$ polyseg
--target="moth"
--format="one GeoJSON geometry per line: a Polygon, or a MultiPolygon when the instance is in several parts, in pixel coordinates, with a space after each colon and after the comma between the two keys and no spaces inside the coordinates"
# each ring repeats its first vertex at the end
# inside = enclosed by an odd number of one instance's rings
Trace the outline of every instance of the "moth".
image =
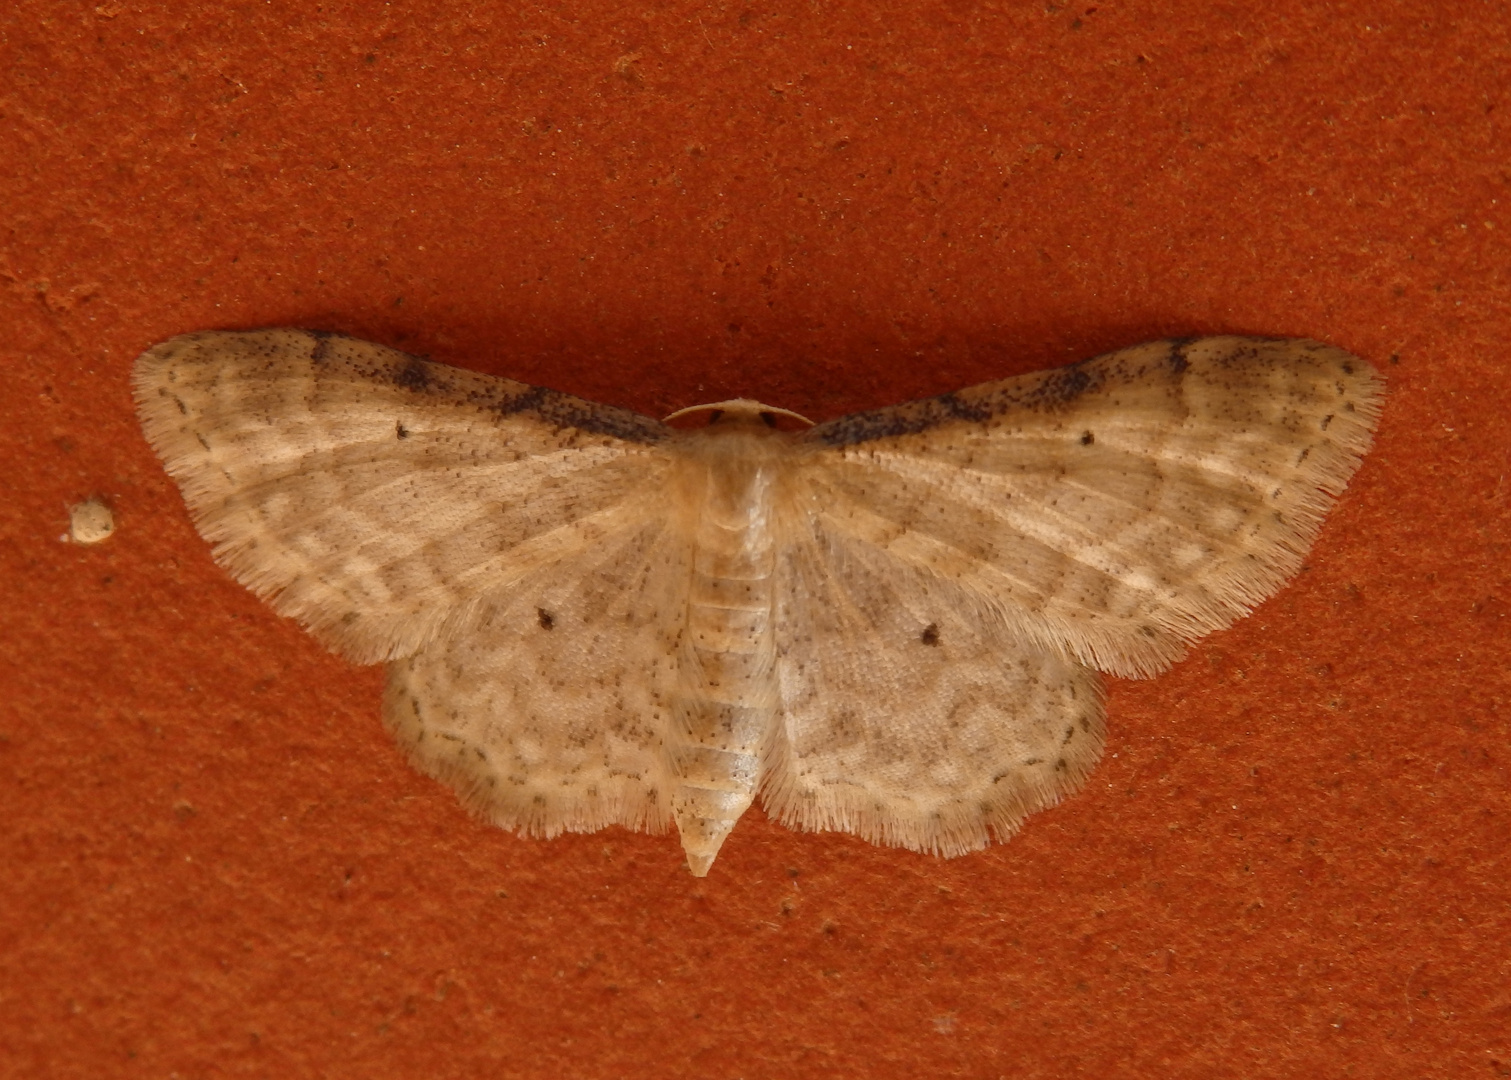
{"type": "Polygon", "coordinates": [[[708,420],[692,430],[543,388],[454,368],[334,333],[275,329],[185,334],[150,349],[135,363],[134,390],[146,436],[181,489],[194,523],[229,573],[350,662],[389,664],[382,719],[417,768],[452,786],[475,814],[526,835],[677,827],[691,873],[702,877],[755,796],[778,822],[951,857],[981,848],[1081,786],[1103,749],[1104,713],[1098,672],[1147,678],[1171,666],[1192,642],[1242,616],[1296,573],[1328,510],[1369,449],[1384,387],[1369,363],[1318,341],[1231,337],[1156,341],[1067,366],[787,431],[774,420],[786,411],[743,398],[694,408],[708,420]]]}

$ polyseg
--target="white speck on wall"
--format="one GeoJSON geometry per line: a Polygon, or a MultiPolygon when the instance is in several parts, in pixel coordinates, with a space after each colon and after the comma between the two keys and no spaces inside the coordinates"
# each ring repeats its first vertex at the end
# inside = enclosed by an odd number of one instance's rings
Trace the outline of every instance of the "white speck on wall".
{"type": "Polygon", "coordinates": [[[70,528],[64,539],[87,545],[97,544],[111,537],[116,529],[113,512],[107,504],[96,496],[74,505],[69,509],[70,528]]]}
{"type": "MultiPolygon", "coordinates": [[[[708,426],[686,431],[626,410],[422,360],[379,345],[318,331],[192,333],[153,347],[136,362],[135,391],[146,435],[181,488],[196,525],[228,572],[349,661],[390,664],[382,718],[416,767],[449,784],[479,817],[534,837],[621,827],[679,833],[691,873],[705,875],[733,827],[757,796],[775,821],[950,857],[982,848],[1081,787],[1103,751],[1102,672],[1146,678],[1169,668],[1194,641],[1239,619],[1290,579],[1371,441],[1383,387],[1369,363],[1318,341],[1225,337],[1150,342],[1077,364],[787,431],[776,420],[784,411],[743,399],[706,406],[708,426]]],[[[108,509],[84,516],[86,536],[108,536],[108,509]]]]}

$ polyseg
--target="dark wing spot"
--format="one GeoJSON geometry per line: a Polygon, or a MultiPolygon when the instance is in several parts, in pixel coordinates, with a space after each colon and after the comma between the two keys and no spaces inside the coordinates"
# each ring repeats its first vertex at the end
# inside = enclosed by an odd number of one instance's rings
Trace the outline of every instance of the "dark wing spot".
{"type": "Polygon", "coordinates": [[[393,379],[396,384],[406,389],[418,391],[426,389],[430,383],[431,376],[426,364],[417,358],[410,358],[408,362],[394,374],[393,379]]]}
{"type": "Polygon", "coordinates": [[[404,439],[408,438],[410,433],[401,422],[403,421],[398,421],[396,424],[396,434],[398,439],[404,439]]]}
{"type": "Polygon", "coordinates": [[[1081,365],[1072,365],[1046,373],[1035,394],[1041,407],[1051,407],[1067,405],[1097,386],[1097,382],[1081,365]]]}
{"type": "Polygon", "coordinates": [[[922,631],[920,638],[920,642],[927,646],[937,647],[940,643],[940,636],[937,624],[931,623],[922,631]]]}
{"type": "Polygon", "coordinates": [[[993,412],[989,403],[969,400],[962,397],[956,391],[937,396],[936,400],[952,418],[971,422],[983,422],[992,418],[993,412]]]}
{"type": "Polygon", "coordinates": [[[494,407],[502,415],[511,415],[523,412],[538,411],[540,406],[552,392],[542,387],[530,387],[523,393],[500,402],[494,407]]]}
{"type": "Polygon", "coordinates": [[[1081,445],[1086,446],[1094,444],[1095,440],[1094,434],[1089,430],[1083,432],[1079,440],[1081,445]]]}
{"type": "Polygon", "coordinates": [[[1171,373],[1177,376],[1183,375],[1189,366],[1189,362],[1185,354],[1189,344],[1198,339],[1190,338],[1184,338],[1171,340],[1171,354],[1168,362],[1171,373]]]}
{"type": "Polygon", "coordinates": [[[550,631],[554,629],[555,621],[554,616],[549,612],[542,608],[537,608],[539,626],[546,631],[550,631]]]}
{"type": "Polygon", "coordinates": [[[334,335],[328,331],[311,330],[307,332],[316,340],[310,354],[310,361],[316,364],[322,364],[328,359],[329,341],[334,335]]]}

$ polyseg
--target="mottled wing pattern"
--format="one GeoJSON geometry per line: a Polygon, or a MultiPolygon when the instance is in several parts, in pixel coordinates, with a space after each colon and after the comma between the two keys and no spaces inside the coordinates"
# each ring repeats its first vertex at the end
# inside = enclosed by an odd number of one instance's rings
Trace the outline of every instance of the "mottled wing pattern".
{"type": "Polygon", "coordinates": [[[1137,346],[1064,368],[983,385],[933,399],[833,420],[804,433],[815,453],[801,466],[817,528],[934,580],[954,583],[988,616],[981,629],[1006,653],[1024,646],[1053,651],[1120,676],[1147,676],[1165,668],[1193,641],[1244,614],[1296,572],[1326,512],[1367,451],[1380,405],[1382,383],[1369,365],[1336,348],[1310,341],[1217,337],[1137,346]]]}
{"type": "Polygon", "coordinates": [[[763,802],[769,814],[792,827],[846,831],[870,841],[953,857],[1012,835],[1028,814],[1053,804],[1080,787],[1100,756],[1104,732],[1100,684],[1096,674],[1058,654],[1013,641],[960,590],[819,524],[816,533],[785,545],[778,570],[782,585],[777,622],[781,711],[764,757],[763,802]]]}
{"type": "Polygon", "coordinates": [[[451,785],[474,812],[502,826],[539,836],[600,829],[612,823],[659,833],[668,825],[671,782],[662,744],[678,682],[677,669],[690,571],[686,539],[661,521],[649,521],[524,578],[504,594],[483,604],[465,634],[454,635],[390,665],[384,709],[385,722],[419,769],[451,785]]]}
{"type": "MultiPolygon", "coordinates": [[[[384,719],[415,764],[453,786],[479,815],[530,834],[668,826],[678,784],[737,795],[741,810],[755,781],[735,718],[758,718],[762,800],[779,821],[952,856],[982,846],[1080,786],[1100,755],[1104,729],[1097,669],[1148,676],[1276,590],[1298,567],[1328,508],[1358,465],[1379,412],[1381,382],[1367,363],[1319,343],[1230,337],[1151,343],[1064,368],[822,424],[795,438],[762,427],[756,402],[730,402],[735,428],[679,434],[646,417],[327,333],[274,331],[188,334],[151,349],[138,360],[134,386],[145,430],[223,566],[334,649],[357,662],[391,661],[384,719]],[[712,778],[677,764],[691,745],[740,760],[712,778]]],[[[701,874],[713,855],[691,842],[690,865],[701,874]]]]}
{"type": "Polygon", "coordinates": [[[489,594],[594,545],[610,544],[654,515],[666,460],[658,446],[670,430],[643,416],[515,382],[439,365],[388,348],[337,335],[296,330],[184,334],[150,350],[137,361],[134,385],[146,435],[180,485],[196,525],[234,576],[349,659],[364,663],[404,656],[472,617],[489,594]]]}

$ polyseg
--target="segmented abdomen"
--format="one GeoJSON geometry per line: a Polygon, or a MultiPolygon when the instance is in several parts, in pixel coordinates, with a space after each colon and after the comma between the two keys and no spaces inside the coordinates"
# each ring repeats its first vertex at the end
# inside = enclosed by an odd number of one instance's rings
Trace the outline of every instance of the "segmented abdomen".
{"type": "Polygon", "coordinates": [[[672,807],[692,872],[703,877],[738,818],[751,803],[759,780],[761,746],[776,708],[775,649],[772,625],[774,552],[771,534],[770,472],[745,462],[736,470],[723,461],[709,464],[708,493],[693,534],[694,545],[685,637],[679,659],[676,706],[667,745],[675,779],[672,807]]]}

